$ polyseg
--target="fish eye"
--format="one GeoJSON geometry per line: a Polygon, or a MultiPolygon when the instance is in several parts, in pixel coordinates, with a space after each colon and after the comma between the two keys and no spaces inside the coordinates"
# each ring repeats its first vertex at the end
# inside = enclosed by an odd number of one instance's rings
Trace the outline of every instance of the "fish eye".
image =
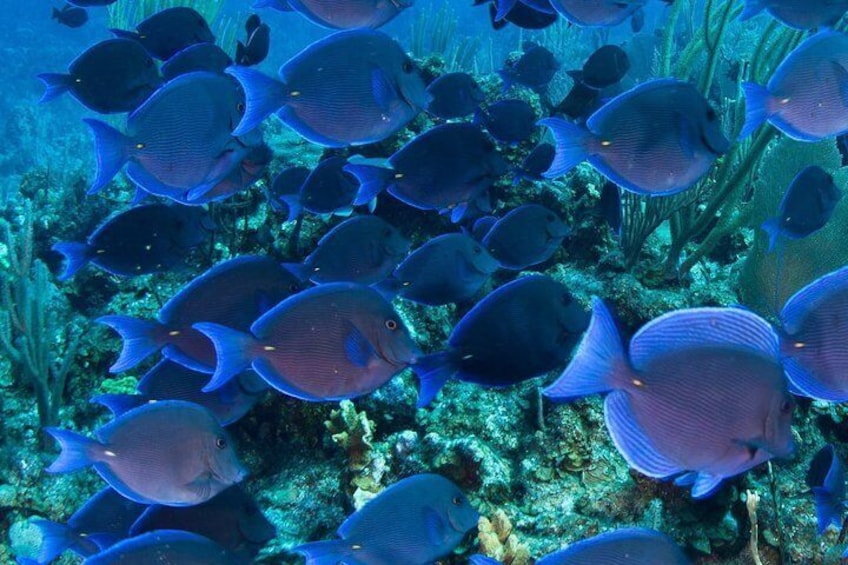
{"type": "Polygon", "coordinates": [[[793,407],[793,402],[789,399],[784,399],[780,407],[780,411],[783,413],[787,413],[791,411],[793,407]]]}
{"type": "Polygon", "coordinates": [[[222,450],[226,448],[227,446],[227,441],[223,437],[219,437],[217,438],[216,439],[216,446],[217,448],[222,450]]]}
{"type": "Polygon", "coordinates": [[[244,103],[243,102],[239,102],[237,105],[237,110],[239,113],[240,114],[244,114],[246,107],[244,103]]]}
{"type": "Polygon", "coordinates": [[[410,73],[414,70],[414,66],[412,62],[412,61],[408,59],[404,61],[402,69],[404,73],[410,73]]]}
{"type": "Polygon", "coordinates": [[[478,255],[482,253],[482,248],[479,246],[475,246],[473,249],[473,253],[476,255],[478,255]]]}
{"type": "Polygon", "coordinates": [[[398,324],[395,320],[391,319],[387,319],[385,323],[386,328],[392,331],[396,330],[398,328],[398,324]]]}
{"type": "Polygon", "coordinates": [[[710,107],[708,107],[707,112],[707,118],[710,122],[711,121],[715,120],[717,116],[716,115],[715,111],[710,107]]]}
{"type": "Polygon", "coordinates": [[[452,502],[454,505],[459,506],[463,504],[463,499],[462,497],[457,495],[453,497],[452,502]]]}

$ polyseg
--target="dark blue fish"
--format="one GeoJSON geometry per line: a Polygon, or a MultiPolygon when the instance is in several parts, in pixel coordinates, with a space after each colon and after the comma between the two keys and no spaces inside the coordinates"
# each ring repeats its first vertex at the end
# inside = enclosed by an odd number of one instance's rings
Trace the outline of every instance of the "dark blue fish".
{"type": "Polygon", "coordinates": [[[574,543],[567,548],[545,556],[536,561],[536,565],[689,565],[691,562],[676,543],[666,535],[657,531],[643,528],[623,528],[615,531],[608,532],[574,543]]]}
{"type": "Polygon", "coordinates": [[[107,6],[113,4],[118,0],[67,0],[68,3],[75,6],[84,7],[98,7],[107,6]]]}
{"type": "Polygon", "coordinates": [[[571,23],[580,27],[611,27],[619,24],[629,18],[646,4],[646,0],[551,0],[551,4],[558,13],[571,23]]]}
{"type": "Polygon", "coordinates": [[[286,203],[287,198],[290,201],[296,199],[298,206],[300,201],[299,193],[301,188],[304,184],[312,171],[308,167],[298,166],[287,168],[278,174],[273,180],[267,194],[269,203],[274,210],[278,212],[287,212],[290,219],[298,216],[300,212],[296,208],[292,215],[292,206],[286,203]]]}
{"type": "Polygon", "coordinates": [[[213,226],[205,210],[174,205],[152,204],[132,208],[111,217],[97,228],[87,239],[85,243],[67,242],[56,243],[52,249],[65,257],[65,268],[58,278],[62,281],[70,279],[84,266],[90,263],[112,274],[123,276],[133,276],[168,270],[181,263],[189,252],[207,240],[213,226]]]}
{"type": "Polygon", "coordinates": [[[414,0],[261,0],[254,5],[255,8],[272,7],[281,11],[296,11],[314,23],[330,29],[378,28],[395,18],[399,13],[413,5],[414,0]]]}
{"type": "Polygon", "coordinates": [[[163,10],[147,18],[136,26],[136,32],[112,29],[115,36],[128,38],[137,41],[153,56],[164,61],[191,45],[199,43],[215,43],[215,38],[203,16],[193,9],[186,7],[176,7],[163,10]]]}
{"type": "Polygon", "coordinates": [[[761,227],[769,234],[769,253],[773,250],[780,236],[794,240],[801,239],[813,234],[825,226],[833,214],[836,206],[842,198],[842,191],[835,185],[833,177],[818,166],[808,166],[798,173],[786,191],[780,204],[777,216],[767,219],[761,227]]]}
{"type": "Polygon", "coordinates": [[[502,6],[506,4],[500,1],[486,0],[475,0],[474,5],[488,4],[489,6],[491,23],[494,30],[499,30],[505,27],[510,23],[520,28],[527,29],[544,29],[554,24],[558,20],[558,15],[551,7],[548,1],[548,9],[544,10],[539,10],[529,5],[519,1],[510,3],[512,7],[507,10],[505,15],[499,16],[499,10],[498,6],[502,6]]]}
{"type": "Polygon", "coordinates": [[[767,121],[793,139],[811,142],[838,135],[848,132],[848,104],[844,93],[848,87],[848,35],[827,29],[809,37],[789,54],[773,73],[766,88],[750,81],[742,84],[746,101],[746,118],[740,137],[745,138],[767,121]]]}
{"type": "Polygon", "coordinates": [[[280,69],[281,80],[276,80],[246,67],[232,67],[228,72],[237,78],[244,88],[247,100],[246,111],[234,134],[239,135],[252,130],[275,111],[282,121],[309,141],[329,147],[338,147],[378,142],[399,131],[427,105],[428,97],[419,70],[397,42],[380,32],[364,29],[336,33],[314,43],[295,56],[280,69]]]}
{"type": "Polygon", "coordinates": [[[442,234],[431,239],[413,252],[397,267],[390,278],[378,286],[385,295],[396,295],[411,301],[429,305],[441,305],[465,300],[471,298],[498,267],[497,261],[475,240],[462,233],[442,234]]]}
{"type": "Polygon", "coordinates": [[[602,99],[600,91],[589,87],[579,82],[575,82],[564,99],[554,108],[553,113],[566,116],[576,123],[583,123],[603,105],[602,99]]]}
{"type": "Polygon", "coordinates": [[[241,562],[234,556],[219,545],[204,537],[189,532],[173,530],[158,530],[125,540],[86,560],[84,565],[149,565],[153,563],[189,565],[236,565],[241,562]]]}
{"type": "Polygon", "coordinates": [[[549,50],[532,42],[526,42],[523,47],[524,52],[520,58],[514,61],[507,61],[505,68],[497,72],[504,83],[502,92],[506,93],[513,84],[521,85],[540,92],[545,91],[547,87],[559,69],[560,65],[553,53],[549,50]]]}
{"type": "Polygon", "coordinates": [[[219,74],[223,74],[226,68],[232,65],[233,61],[222,49],[213,43],[200,43],[188,47],[177,53],[162,65],[161,70],[163,77],[167,80],[172,80],[180,75],[201,71],[219,74]]]}
{"type": "Polygon", "coordinates": [[[71,28],[79,28],[89,21],[88,14],[85,9],[68,4],[67,4],[60,9],[53,8],[52,18],[58,22],[71,28]]]}
{"type": "Polygon", "coordinates": [[[482,244],[497,261],[502,268],[513,270],[521,270],[547,261],[561,245],[564,238],[570,234],[570,228],[552,211],[540,205],[534,204],[526,204],[512,210],[494,224],[481,240],[482,244]]]}
{"type": "Polygon", "coordinates": [[[129,162],[128,174],[135,183],[150,194],[194,200],[204,195],[230,173],[250,150],[231,134],[233,125],[240,117],[245,104],[237,86],[229,77],[206,72],[196,72],[179,76],[160,89],[128,117],[126,134],[100,121],[85,119],[94,134],[97,162],[97,173],[89,193],[98,192],[129,162]]]}
{"type": "Polygon", "coordinates": [[[638,33],[644,28],[645,20],[645,10],[641,8],[632,14],[630,21],[631,25],[631,29],[634,33],[638,33]]]}
{"type": "Polygon", "coordinates": [[[232,553],[242,563],[252,563],[261,548],[276,535],[275,528],[264,515],[254,499],[237,484],[223,491],[208,501],[192,507],[173,507],[158,505],[149,506],[132,526],[129,534],[134,536],[158,530],[182,530],[206,537],[232,553]]]}
{"type": "Polygon", "coordinates": [[[93,555],[127,537],[134,521],[146,510],[147,506],[132,501],[119,494],[110,487],[105,487],[93,496],[69,518],[65,524],[42,519],[31,520],[31,524],[39,529],[41,536],[41,542],[37,553],[31,557],[36,563],[49,563],[65,551],[70,550],[83,558],[93,555]]]}
{"type": "Polygon", "coordinates": [[[245,146],[245,150],[240,152],[243,155],[240,162],[234,164],[229,173],[210,189],[201,196],[189,199],[187,195],[172,198],[176,201],[186,205],[197,206],[211,202],[224,200],[235,194],[246,190],[264,177],[265,172],[273,157],[273,153],[268,145],[261,143],[255,146],[245,146]]]}
{"type": "Polygon", "coordinates": [[[57,428],[44,428],[60,444],[62,452],[47,470],[52,473],[72,472],[90,466],[114,489],[127,498],[142,504],[162,504],[174,506],[191,506],[208,500],[226,488],[241,481],[246,473],[238,459],[227,434],[208,410],[190,402],[167,400],[135,408],[96,430],[94,440],[70,431],[57,428]]]}
{"type": "Polygon", "coordinates": [[[218,365],[211,381],[204,390],[215,390],[250,366],[272,387],[288,395],[310,401],[340,400],[370,393],[385,383],[415,360],[418,350],[402,321],[391,305],[373,288],[351,283],[331,283],[306,290],[286,300],[259,318],[251,325],[249,333],[235,330],[215,323],[197,323],[194,327],[209,337],[215,345],[218,365]]]}
{"type": "Polygon", "coordinates": [[[620,237],[623,220],[623,212],[621,198],[621,191],[617,185],[610,181],[606,181],[602,189],[600,201],[599,203],[601,214],[616,235],[620,237]]]}
{"type": "Polygon", "coordinates": [[[484,109],[479,109],[475,115],[474,123],[479,126],[484,127],[492,137],[501,142],[511,144],[517,144],[530,138],[536,130],[536,124],[537,116],[532,106],[524,100],[505,100],[497,102],[484,109]]]}
{"type": "MultiPolygon", "coordinates": [[[[470,234],[473,239],[477,241],[481,241],[499,219],[495,216],[488,215],[490,216],[484,216],[476,219],[470,231],[470,234]]],[[[468,233],[467,229],[465,233],[468,233]]]]}
{"type": "Polygon", "coordinates": [[[270,46],[270,28],[267,24],[261,23],[257,23],[258,16],[252,15],[253,20],[248,20],[248,37],[245,43],[238,41],[237,45],[235,58],[236,64],[243,66],[250,66],[258,64],[265,60],[269,52],[270,46]]]}
{"type": "Polygon", "coordinates": [[[462,318],[451,334],[445,351],[424,356],[413,367],[420,380],[419,407],[429,404],[448,380],[453,378],[486,386],[509,386],[546,373],[562,365],[567,359],[580,334],[587,326],[589,316],[563,285],[546,276],[527,276],[515,280],[490,293],[462,318]]]}
{"type": "Polygon", "coordinates": [[[501,562],[494,558],[484,555],[477,554],[470,556],[469,561],[470,565],[503,565],[501,562]]]}
{"type": "Polygon", "coordinates": [[[821,28],[831,28],[836,25],[848,9],[848,0],[814,0],[810,1],[792,0],[746,0],[744,9],[739,18],[742,22],[749,19],[765,10],[773,17],[785,25],[795,29],[804,30],[813,30],[821,28]]]}
{"type": "Polygon", "coordinates": [[[459,488],[446,478],[432,474],[418,474],[404,479],[389,487],[348,518],[337,530],[339,539],[306,543],[291,550],[306,557],[306,565],[319,565],[327,563],[390,563],[408,565],[428,565],[451,553],[468,531],[476,527],[479,515],[459,488]]]}
{"type": "Polygon", "coordinates": [[[340,223],[321,238],[316,248],[302,263],[289,264],[285,265],[299,280],[309,280],[317,284],[333,282],[351,282],[368,285],[380,282],[390,275],[397,265],[409,252],[410,242],[400,234],[397,229],[376,216],[357,216],[340,223]]]}
{"type": "Polygon", "coordinates": [[[779,338],[768,323],[749,311],[733,308],[703,308],[674,311],[649,322],[634,335],[626,351],[611,315],[601,299],[594,299],[592,321],[572,361],[557,381],[543,392],[555,401],[568,401],[591,394],[608,393],[605,399],[605,421],[616,446],[631,467],[648,477],[667,478],[677,475],[676,485],[692,485],[692,497],[702,498],[714,493],[725,479],[738,475],[774,457],[787,457],[795,451],[791,428],[795,404],[780,362],[779,338]]]}
{"type": "Polygon", "coordinates": [[[432,128],[414,138],[389,158],[387,166],[375,166],[363,164],[352,164],[345,168],[357,177],[362,185],[357,203],[362,205],[383,190],[410,206],[425,210],[436,210],[442,213],[450,212],[453,223],[462,220],[470,206],[507,171],[507,166],[490,139],[474,125],[463,123],[449,123],[432,128]]]}
{"type": "Polygon", "coordinates": [[[575,81],[596,90],[600,90],[616,84],[625,76],[630,67],[629,59],[625,51],[616,45],[604,45],[591,54],[580,71],[569,71],[568,73],[575,81]]]}
{"type": "Polygon", "coordinates": [[[848,401],[848,356],[844,353],[848,339],[848,266],[823,276],[799,291],[787,301],[780,314],[782,340],[781,349],[784,366],[795,393],[805,396],[835,402],[848,401]]]}
{"type": "Polygon", "coordinates": [[[655,196],[673,194],[689,188],[706,174],[717,158],[729,149],[730,143],[722,132],[716,113],[693,85],[672,79],[657,79],[640,85],[618,96],[595,112],[587,121],[585,129],[562,119],[548,118],[538,122],[550,128],[556,140],[557,154],[552,167],[544,176],[551,178],[564,174],[586,159],[597,170],[624,189],[635,193],[655,196]]]}
{"type": "Polygon", "coordinates": [[[143,405],[164,400],[181,400],[195,403],[209,410],[224,427],[243,417],[258,401],[268,387],[251,371],[246,371],[217,390],[207,393],[201,390],[209,382],[209,374],[194,371],[167,359],[163,359],[144,375],[137,386],[137,394],[105,394],[94,397],[91,401],[106,406],[117,416],[143,405]]]}
{"type": "Polygon", "coordinates": [[[555,157],[556,151],[554,146],[549,143],[541,143],[532,150],[522,161],[521,165],[514,170],[514,180],[513,184],[517,184],[523,179],[534,181],[544,181],[545,179],[543,175],[551,166],[555,157]]]}
{"type": "Polygon", "coordinates": [[[110,369],[113,372],[121,372],[133,367],[150,355],[162,349],[163,356],[196,371],[211,373],[215,369],[216,359],[214,347],[206,337],[192,328],[195,323],[203,321],[225,324],[236,329],[247,330],[258,317],[284,299],[299,291],[301,285],[288,271],[270,257],[256,256],[244,256],[220,263],[192,281],[162,307],[154,321],[114,315],[101,317],[96,321],[107,325],[119,333],[124,341],[120,357],[110,369]]]}
{"type": "MultiPolygon", "coordinates": [[[[304,210],[317,215],[348,215],[352,212],[354,204],[374,204],[367,202],[359,202],[357,198],[360,192],[360,184],[355,176],[347,171],[348,160],[344,157],[334,156],[320,161],[294,193],[284,193],[281,184],[278,192],[278,199],[285,203],[289,210],[288,221],[295,220],[304,210]]],[[[290,172],[291,177],[284,177],[281,182],[290,183],[299,176],[299,172],[290,172]]]]}
{"type": "Polygon", "coordinates": [[[123,39],[111,39],[96,44],[77,57],[69,66],[67,74],[47,73],[39,74],[38,78],[45,84],[46,90],[40,102],[49,101],[67,92],[88,108],[96,112],[105,114],[130,112],[134,110],[153,94],[162,82],[154,61],[141,46],[134,41],[123,39]]]}
{"type": "Polygon", "coordinates": [[[472,76],[466,73],[457,72],[442,75],[427,86],[427,93],[432,97],[426,109],[431,115],[444,119],[461,118],[473,114],[485,100],[485,94],[472,76]]]}
{"type": "Polygon", "coordinates": [[[816,453],[810,463],[805,479],[814,496],[817,520],[817,532],[820,537],[831,525],[841,528],[846,507],[845,496],[845,471],[833,445],[827,444],[816,453]]]}

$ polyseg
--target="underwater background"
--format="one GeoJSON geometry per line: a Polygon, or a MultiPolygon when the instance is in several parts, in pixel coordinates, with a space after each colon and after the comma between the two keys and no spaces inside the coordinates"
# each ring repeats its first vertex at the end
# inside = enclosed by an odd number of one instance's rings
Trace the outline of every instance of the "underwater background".
{"type": "MultiPolygon", "coordinates": [[[[397,298],[391,303],[423,353],[441,351],[460,319],[493,290],[529,273],[542,273],[563,284],[589,316],[593,296],[601,297],[615,314],[625,336],[663,314],[685,308],[741,306],[775,324],[784,301],[806,285],[848,263],[848,206],[838,203],[825,226],[807,237],[781,240],[778,251],[769,253],[769,235],[760,225],[777,214],[786,189],[805,167],[819,165],[844,189],[848,172],[835,135],[814,142],[796,140],[769,125],[736,142],[746,116],[742,81],[766,84],[781,61],[811,33],[783,26],[766,13],[740,22],[740,0],[649,1],[642,7],[644,22],[602,27],[573,26],[563,17],[544,29],[493,28],[488,4],[473,6],[470,1],[418,0],[379,29],[404,47],[429,81],[445,72],[468,72],[485,93],[484,105],[507,99],[524,100],[541,120],[575,87],[575,71],[602,45],[619,45],[629,57],[629,68],[603,101],[660,76],[692,83],[720,116],[722,131],[734,143],[693,187],[665,197],[623,191],[613,213],[602,197],[606,178],[586,162],[555,178],[514,178],[513,172],[538,143],[555,141],[541,125],[518,143],[497,143],[510,172],[498,176],[489,190],[493,214],[499,217],[525,203],[541,204],[558,215],[571,232],[545,261],[520,270],[494,270],[472,297],[437,307],[397,298]],[[514,85],[505,93],[499,70],[520,59],[530,42],[551,51],[559,70],[543,90],[514,85]]],[[[848,435],[843,404],[797,397],[792,428],[794,456],[769,461],[728,479],[709,497],[694,500],[688,489],[638,473],[618,452],[605,425],[603,398],[596,396],[557,405],[541,394],[567,366],[566,361],[544,375],[499,388],[451,379],[427,407],[416,407],[419,381],[409,367],[372,393],[341,401],[309,402],[271,390],[228,429],[248,475],[242,484],[277,531],[256,556],[256,563],[297,564],[304,560],[289,550],[308,541],[328,539],[352,512],[401,479],[420,473],[439,473],[459,486],[482,517],[477,528],[439,562],[465,564],[475,552],[520,565],[596,534],[633,525],[669,534],[694,563],[837,564],[846,546],[837,527],[817,535],[816,509],[806,477],[812,456],[828,442],[844,460],[848,435]]],[[[36,74],[65,72],[69,63],[91,45],[111,37],[110,28],[131,29],[146,17],[171,6],[191,6],[207,19],[220,47],[232,55],[250,14],[258,13],[272,34],[267,59],[253,67],[269,76],[307,46],[333,33],[295,12],[252,8],[249,0],[121,0],[109,7],[89,7],[87,24],[73,29],[50,18],[59,2],[0,0],[4,84],[0,100],[0,381],[0,564],[35,555],[42,540],[33,518],[63,522],[105,485],[97,473],[50,474],[46,470],[59,451],[41,429],[52,425],[89,435],[112,418],[106,409],[88,400],[100,394],[131,394],[159,354],[122,373],[109,372],[122,348],[119,336],[94,320],[107,314],[152,319],[169,299],[213,265],[244,255],[269,256],[286,263],[303,261],[327,232],[346,218],[305,213],[296,221],[287,219],[288,206],[272,205],[274,176],[293,165],[313,168],[327,156],[389,157],[407,142],[444,121],[422,111],[396,132],[375,143],[333,149],[310,142],[273,116],[262,123],[262,137],[274,155],[252,186],[204,207],[215,226],[207,240],[166,271],[125,277],[89,265],[62,282],[63,257],[51,248],[61,241],[83,241],[108,219],[134,205],[135,186],[123,172],[98,194],[87,195],[96,171],[95,147],[84,119],[98,116],[68,95],[39,104],[44,88],[36,74]]],[[[474,217],[453,224],[449,214],[418,210],[382,193],[373,213],[397,228],[417,248],[438,235],[472,229],[474,217]]],[[[122,130],[125,119],[119,114],[99,118],[122,130]]],[[[535,312],[527,311],[525,331],[533,333],[535,312]]],[[[81,562],[68,551],[57,563],[81,562]]]]}

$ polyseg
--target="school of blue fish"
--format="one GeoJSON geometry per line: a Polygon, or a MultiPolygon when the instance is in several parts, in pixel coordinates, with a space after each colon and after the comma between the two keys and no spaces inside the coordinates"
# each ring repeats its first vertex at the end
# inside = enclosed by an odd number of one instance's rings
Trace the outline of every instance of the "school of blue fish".
{"type": "MultiPolygon", "coordinates": [[[[88,193],[105,190],[122,169],[137,189],[136,205],[107,218],[93,233],[53,246],[66,262],[58,280],[69,281],[86,265],[128,278],[178,268],[192,250],[207,244],[217,228],[203,205],[247,190],[267,176],[273,153],[263,139],[263,122],[274,116],[302,138],[325,149],[349,148],[349,157],[331,153],[313,168],[294,166],[278,172],[266,189],[267,205],[294,223],[307,214],[335,222],[304,258],[288,260],[246,255],[215,264],[166,301],[154,319],[137,319],[115,311],[96,320],[120,335],[123,345],[110,370],[117,374],[157,357],[133,395],[106,394],[93,398],[114,416],[89,437],[60,427],[45,430],[62,450],[47,471],[63,474],[91,467],[105,487],[63,523],[36,520],[43,539],[37,554],[18,557],[20,563],[48,563],[69,549],[91,565],[118,563],[248,564],[277,532],[241,483],[249,473],[226,429],[268,394],[279,393],[308,402],[339,401],[372,393],[409,368],[419,378],[418,408],[437,401],[452,378],[484,387],[505,387],[561,370],[542,395],[558,404],[603,394],[605,426],[622,458],[639,474],[689,489],[693,498],[710,497],[730,478],[795,451],[793,416],[797,396],[838,403],[848,401],[848,266],[819,278],[785,301],[776,325],[743,308],[704,307],[667,312],[651,320],[626,341],[603,297],[582,305],[563,283],[539,272],[516,277],[480,298],[494,273],[534,271],[553,261],[572,229],[555,211],[535,201],[502,211],[493,200],[492,187],[511,175],[516,183],[558,178],[585,162],[607,179],[601,201],[613,231],[620,230],[622,192],[659,198],[690,190],[738,140],[727,139],[722,117],[694,85],[662,76],[607,97],[629,70],[628,54],[616,45],[601,46],[571,76],[575,84],[562,101],[540,111],[522,99],[490,100],[472,75],[456,72],[428,78],[402,44],[377,29],[412,7],[412,0],[262,0],[254,7],[289,12],[328,29],[326,37],[306,46],[272,76],[254,68],[267,57],[278,31],[251,14],[235,53],[222,51],[204,17],[190,8],[168,8],[84,51],[66,67],[37,75],[45,86],[44,103],[67,93],[93,112],[118,119],[88,118],[97,168],[88,193]],[[470,305],[440,351],[423,352],[395,300],[430,306],[470,305]],[[418,214],[445,215],[445,232],[413,249],[410,232],[372,213],[388,198],[418,214]],[[437,124],[388,152],[358,151],[399,133],[424,112],[437,124]],[[521,165],[512,169],[501,154],[506,147],[524,147],[521,165]],[[547,131],[549,136],[536,145],[528,141],[547,131]]],[[[742,21],[764,11],[784,25],[811,32],[774,71],[767,84],[744,83],[746,111],[740,140],[768,123],[795,140],[811,142],[848,133],[848,35],[828,28],[848,10],[848,1],[832,1],[746,0],[742,21]]],[[[312,565],[426,565],[450,554],[478,524],[479,512],[455,483],[437,474],[417,474],[394,483],[340,524],[335,537],[290,548],[312,565]]],[[[642,26],[645,0],[477,0],[495,30],[507,25],[540,30],[561,18],[578,27],[642,26]]],[[[685,564],[691,561],[666,532],[622,526],[537,559],[539,565],[685,564]]],[[[843,196],[829,171],[809,166],[794,179],[775,213],[763,225],[772,251],[824,228],[843,196]]],[[[819,533],[846,520],[844,467],[832,445],[825,445],[811,461],[806,483],[815,501],[819,533]]],[[[563,70],[556,53],[527,41],[521,55],[499,71],[504,96],[522,87],[547,96],[549,82],[563,70]]],[[[129,0],[70,0],[52,18],[72,28],[87,24],[86,10],[129,0]]],[[[499,563],[491,557],[474,555],[470,564],[499,563]]]]}

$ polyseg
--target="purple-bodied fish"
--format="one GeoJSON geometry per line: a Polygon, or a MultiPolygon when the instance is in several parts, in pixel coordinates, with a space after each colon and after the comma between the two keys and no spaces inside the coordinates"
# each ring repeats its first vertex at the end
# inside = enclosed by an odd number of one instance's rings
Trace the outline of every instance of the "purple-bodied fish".
{"type": "Polygon", "coordinates": [[[498,268],[498,263],[485,249],[480,243],[463,233],[450,233],[434,237],[415,250],[398,266],[387,280],[377,285],[378,289],[386,296],[398,296],[418,303],[430,305],[441,305],[466,300],[472,297],[498,268]]]}
{"type": "Polygon", "coordinates": [[[810,463],[804,480],[814,496],[817,520],[817,533],[820,537],[831,524],[841,529],[846,508],[845,491],[845,473],[843,465],[833,445],[828,443],[816,453],[810,463]]]}
{"type": "Polygon", "coordinates": [[[86,107],[96,112],[105,114],[131,112],[137,108],[161,86],[162,81],[154,61],[137,42],[126,39],[109,39],[96,44],[85,51],[70,63],[67,74],[45,73],[36,76],[45,84],[46,90],[40,102],[49,101],[67,92],[86,107]]]}
{"type": "Polygon", "coordinates": [[[186,7],[175,7],[159,11],[143,21],[136,26],[136,32],[113,29],[111,30],[116,36],[136,40],[152,55],[165,62],[180,51],[191,45],[199,43],[215,43],[215,38],[203,16],[193,9],[186,7]]]}
{"type": "Polygon", "coordinates": [[[465,123],[449,123],[432,128],[412,139],[388,159],[388,163],[378,165],[359,163],[349,165],[345,168],[359,179],[361,186],[357,204],[367,203],[383,190],[410,206],[425,210],[436,210],[442,213],[450,213],[452,222],[461,221],[468,210],[507,170],[507,166],[493,142],[474,125],[465,123]]]}
{"type": "Polygon", "coordinates": [[[723,480],[738,475],[774,457],[787,457],[795,451],[791,428],[795,404],[781,363],[779,337],[768,323],[749,311],[732,308],[703,308],[674,311],[649,322],[634,335],[626,351],[611,315],[601,299],[594,300],[592,321],[569,367],[543,394],[556,401],[568,401],[591,394],[608,393],[605,399],[605,421],[616,447],[632,468],[652,478],[666,478],[678,475],[676,485],[692,485],[692,497],[701,499],[716,491],[723,480]]]}
{"type": "Polygon", "coordinates": [[[212,340],[217,351],[217,365],[215,373],[205,390],[215,390],[242,371],[251,367],[272,387],[288,395],[310,401],[338,400],[357,397],[372,392],[416,360],[418,350],[402,321],[391,305],[373,288],[352,283],[331,283],[306,290],[284,301],[254,322],[248,333],[212,323],[200,323],[193,326],[212,340]]]}
{"type": "Polygon", "coordinates": [[[37,553],[28,558],[38,563],[49,563],[65,551],[70,550],[82,557],[91,556],[127,537],[131,526],[148,506],[131,501],[110,487],[106,487],[94,495],[63,524],[43,519],[34,519],[30,523],[40,530],[41,542],[37,553]]]}
{"type": "Polygon", "coordinates": [[[175,530],[158,530],[125,540],[86,560],[83,565],[149,565],[154,564],[205,565],[238,565],[242,561],[213,541],[193,533],[175,530]]]}
{"type": "Polygon", "coordinates": [[[843,0],[745,0],[745,7],[739,18],[742,21],[749,19],[758,14],[764,10],[780,22],[789,27],[800,30],[813,30],[823,28],[830,28],[836,25],[848,9],[848,1],[843,0]]]}
{"type": "Polygon", "coordinates": [[[216,365],[215,348],[206,337],[192,328],[195,323],[203,321],[225,324],[236,329],[247,330],[259,316],[300,289],[301,285],[288,271],[270,257],[244,256],[220,263],[192,281],[162,307],[154,321],[115,315],[101,317],[97,321],[110,327],[120,334],[124,341],[120,357],[110,369],[114,373],[130,369],[152,354],[162,349],[163,356],[196,371],[211,373],[216,365]]]}
{"type": "Polygon", "coordinates": [[[337,531],[338,539],[303,544],[291,550],[306,557],[306,565],[319,565],[333,563],[428,565],[449,554],[461,541],[468,531],[476,527],[479,515],[460,489],[448,479],[434,474],[420,474],[403,479],[389,487],[345,520],[337,531]]]}
{"type": "Polygon", "coordinates": [[[390,275],[397,265],[409,252],[410,242],[400,234],[396,228],[376,216],[357,216],[340,223],[322,237],[314,251],[301,263],[288,264],[284,265],[300,280],[309,280],[317,284],[323,284],[331,282],[351,282],[368,285],[380,282],[390,275]]]}
{"type": "Polygon", "coordinates": [[[538,122],[550,128],[556,141],[557,154],[551,168],[545,175],[550,179],[564,174],[585,160],[605,176],[623,188],[635,193],[656,196],[673,194],[689,188],[706,174],[718,157],[729,149],[730,143],[722,132],[716,113],[693,85],[673,79],[657,79],[639,85],[608,102],[589,118],[584,128],[559,118],[548,118],[538,122]]]}
{"type": "Polygon", "coordinates": [[[238,135],[251,131],[275,111],[280,119],[299,134],[311,142],[328,147],[340,147],[378,142],[397,132],[420,113],[429,100],[419,69],[397,42],[381,32],[365,29],[356,29],[336,33],[309,46],[283,65],[279,72],[281,80],[276,80],[247,67],[232,67],[227,71],[237,78],[244,88],[247,100],[245,113],[234,133],[238,135]]]}
{"type": "Polygon", "coordinates": [[[835,402],[848,401],[848,266],[821,277],[800,290],[787,301],[780,314],[783,363],[794,392],[808,397],[835,402]]]}
{"type": "Polygon", "coordinates": [[[558,13],[571,23],[580,27],[610,27],[620,24],[646,5],[646,0],[551,0],[551,4],[558,13]]]}
{"type": "Polygon", "coordinates": [[[154,195],[186,197],[191,200],[201,197],[231,172],[249,150],[232,135],[232,127],[240,118],[244,105],[238,86],[229,77],[205,72],[197,72],[178,76],[160,89],[127,118],[127,129],[125,134],[98,120],[85,119],[94,134],[97,163],[97,173],[89,193],[99,192],[128,162],[128,176],[144,190],[154,195]]]}
{"type": "Polygon", "coordinates": [[[240,563],[252,563],[260,549],[276,535],[275,528],[264,515],[254,499],[239,485],[235,485],[223,491],[208,501],[198,505],[189,507],[174,507],[155,505],[148,507],[132,526],[129,535],[135,536],[148,532],[159,530],[181,530],[201,535],[217,543],[238,557],[240,563]]]}
{"type": "Polygon", "coordinates": [[[167,359],[163,359],[145,374],[137,385],[137,394],[105,394],[94,397],[91,401],[105,406],[111,410],[114,416],[119,416],[132,409],[146,404],[166,400],[181,400],[195,403],[209,410],[218,420],[222,426],[226,426],[240,419],[256,404],[267,389],[265,383],[252,371],[246,371],[213,392],[202,392],[203,387],[209,382],[209,374],[194,371],[167,359]]]}
{"type": "Polygon", "coordinates": [[[211,221],[205,210],[175,205],[152,204],[135,207],[112,216],[97,228],[87,239],[85,243],[61,242],[54,244],[52,250],[62,254],[65,260],[64,271],[57,277],[61,282],[72,278],[83,266],[90,263],[112,274],[122,276],[133,276],[165,271],[179,264],[191,250],[207,240],[212,229],[211,221]]]}
{"type": "Polygon", "coordinates": [[[402,11],[412,6],[415,0],[261,0],[254,5],[255,8],[272,7],[282,11],[296,11],[314,23],[323,27],[333,29],[378,28],[392,20],[402,11]]]}
{"type": "Polygon", "coordinates": [[[419,407],[429,404],[448,380],[453,378],[490,387],[509,386],[546,373],[564,364],[579,336],[588,324],[588,315],[563,285],[546,276],[527,276],[515,280],[490,293],[465,315],[452,332],[446,350],[422,357],[413,368],[420,380],[419,407]]]}
{"type": "Polygon", "coordinates": [[[810,142],[816,141],[848,132],[848,39],[848,35],[827,29],[808,38],[791,52],[775,70],[766,87],[750,82],[742,83],[746,101],[746,117],[740,138],[746,137],[767,121],[793,139],[810,142]]]}
{"type": "Polygon", "coordinates": [[[95,440],[70,431],[57,428],[44,428],[60,444],[62,452],[47,470],[53,473],[72,472],[91,465],[108,484],[122,495],[140,504],[162,504],[172,506],[189,506],[202,503],[228,487],[241,481],[246,474],[225,431],[211,413],[203,407],[189,402],[170,400],[145,405],[131,410],[95,431],[95,440]]]}
{"type": "Polygon", "coordinates": [[[186,195],[171,197],[176,201],[189,206],[199,206],[207,203],[225,200],[238,193],[246,190],[261,179],[273,158],[273,153],[268,145],[263,142],[258,145],[243,147],[244,151],[240,151],[242,157],[240,162],[235,163],[229,173],[210,189],[201,196],[190,199],[186,195]]]}
{"type": "Polygon", "coordinates": [[[536,565],[691,565],[691,562],[676,543],[666,535],[658,531],[642,528],[623,528],[594,536],[575,543],[564,549],[545,556],[536,561],[536,565]]]}
{"type": "Polygon", "coordinates": [[[547,261],[561,245],[564,238],[570,234],[570,229],[554,212],[540,205],[534,204],[526,204],[514,209],[498,220],[482,238],[481,243],[499,263],[502,269],[521,270],[547,261]]]}

